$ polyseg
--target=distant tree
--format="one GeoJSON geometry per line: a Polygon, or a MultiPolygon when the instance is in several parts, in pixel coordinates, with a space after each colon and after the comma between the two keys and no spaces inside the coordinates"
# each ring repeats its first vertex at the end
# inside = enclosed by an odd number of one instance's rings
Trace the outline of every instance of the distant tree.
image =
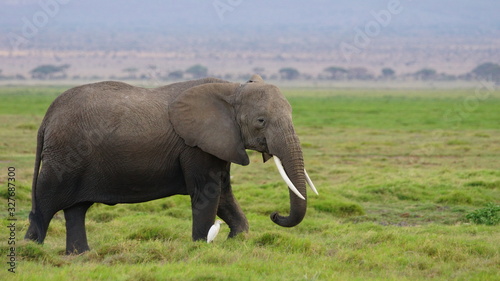
{"type": "Polygon", "coordinates": [[[300,74],[298,70],[294,68],[288,67],[284,68],[282,68],[279,70],[279,74],[280,74],[282,79],[287,80],[294,80],[299,78],[300,74]]]}
{"type": "Polygon", "coordinates": [[[199,64],[197,64],[188,68],[185,72],[190,74],[194,77],[193,78],[199,79],[198,78],[206,77],[208,73],[208,68],[199,64]]]}
{"type": "Polygon", "coordinates": [[[348,71],[347,70],[347,69],[341,67],[331,66],[332,67],[325,68],[324,71],[325,72],[328,74],[328,78],[331,79],[338,80],[336,79],[341,79],[345,78],[348,71]]]}
{"type": "Polygon", "coordinates": [[[395,75],[395,71],[393,69],[389,68],[383,68],[381,71],[383,77],[388,78],[393,77],[395,75]]]}
{"type": "Polygon", "coordinates": [[[352,68],[348,69],[348,72],[347,77],[350,79],[362,80],[366,80],[373,79],[373,75],[369,73],[369,72],[366,68],[362,67],[354,67],[356,68],[352,68]]]}
{"type": "Polygon", "coordinates": [[[135,79],[137,78],[136,73],[138,72],[138,68],[134,67],[129,67],[122,70],[123,72],[127,73],[127,76],[123,78],[128,79],[135,79]]]}
{"type": "Polygon", "coordinates": [[[429,68],[424,68],[414,73],[414,75],[417,79],[426,80],[430,80],[436,78],[437,74],[436,70],[429,68]]]}
{"type": "Polygon", "coordinates": [[[184,72],[180,70],[175,71],[171,72],[168,75],[168,79],[171,79],[176,80],[181,79],[183,78],[184,72]]]}
{"type": "Polygon", "coordinates": [[[500,66],[499,64],[491,63],[483,63],[472,70],[472,74],[476,77],[482,79],[484,79],[496,81],[500,81],[500,66]]]}
{"type": "Polygon", "coordinates": [[[37,79],[45,79],[62,78],[66,77],[65,71],[71,66],[68,64],[58,66],[54,65],[41,65],[37,67],[30,71],[32,78],[37,79]]]}

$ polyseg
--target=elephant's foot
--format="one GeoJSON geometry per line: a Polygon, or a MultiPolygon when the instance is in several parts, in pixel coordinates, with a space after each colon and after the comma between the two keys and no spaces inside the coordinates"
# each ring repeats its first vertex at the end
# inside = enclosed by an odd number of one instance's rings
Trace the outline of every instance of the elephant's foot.
{"type": "Polygon", "coordinates": [[[76,255],[81,254],[85,252],[90,250],[89,246],[85,243],[86,244],[75,244],[67,245],[65,254],[68,255],[76,255]]]}
{"type": "Polygon", "coordinates": [[[87,241],[85,226],[85,215],[87,210],[93,203],[89,202],[85,202],[73,206],[64,210],[64,213],[66,221],[66,254],[80,254],[89,250],[90,250],[87,241]]]}
{"type": "Polygon", "coordinates": [[[235,227],[231,227],[231,230],[228,236],[228,238],[232,238],[238,236],[238,235],[244,233],[242,234],[248,233],[249,229],[248,223],[249,222],[245,221],[245,224],[241,224],[235,227]]]}
{"type": "Polygon", "coordinates": [[[24,239],[26,240],[37,241],[38,239],[38,234],[36,228],[33,223],[30,223],[28,230],[25,235],[24,239]]]}

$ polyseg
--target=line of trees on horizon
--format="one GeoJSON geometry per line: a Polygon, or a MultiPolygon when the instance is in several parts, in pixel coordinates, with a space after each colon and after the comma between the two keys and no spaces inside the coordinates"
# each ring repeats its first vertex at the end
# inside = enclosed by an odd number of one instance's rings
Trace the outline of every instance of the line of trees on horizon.
{"type": "Polygon", "coordinates": [[[424,68],[412,73],[404,73],[398,75],[394,69],[387,67],[382,69],[378,75],[371,73],[368,69],[361,67],[346,68],[335,66],[328,67],[323,70],[323,73],[318,75],[317,79],[322,80],[380,80],[405,79],[410,78],[415,80],[430,81],[437,80],[446,81],[461,80],[482,79],[486,79],[491,81],[500,82],[500,65],[495,63],[488,62],[479,65],[469,72],[461,75],[453,75],[445,73],[438,73],[434,68],[424,68]]]}
{"type": "MultiPolygon", "coordinates": [[[[293,81],[291,80],[328,80],[337,81],[360,80],[385,80],[408,79],[427,81],[446,81],[461,80],[484,79],[496,82],[500,82],[500,65],[492,62],[487,62],[479,65],[469,72],[461,75],[452,75],[444,73],[438,73],[434,68],[424,68],[412,73],[397,74],[394,69],[387,67],[381,69],[379,74],[374,74],[364,67],[357,67],[347,68],[336,66],[331,66],[324,69],[323,72],[315,76],[305,73],[301,73],[298,69],[291,67],[284,67],[279,69],[278,73],[268,74],[263,67],[255,67],[252,69],[253,73],[236,75],[229,73],[221,75],[214,75],[209,73],[208,67],[198,64],[193,65],[184,70],[176,70],[168,72],[162,72],[154,65],[150,65],[143,71],[136,67],[130,67],[123,69],[123,75],[113,75],[109,77],[100,77],[96,76],[83,78],[98,79],[140,80],[171,80],[194,79],[210,76],[226,79],[247,79],[251,74],[256,73],[260,74],[264,79],[293,81]]],[[[32,79],[43,80],[72,79],[77,80],[82,78],[79,74],[69,78],[66,71],[70,68],[69,64],[56,65],[46,64],[35,67],[29,72],[32,79]]],[[[2,71],[0,68],[0,79],[4,80],[11,79],[24,80],[28,79],[22,75],[8,76],[2,75],[2,71]]]]}

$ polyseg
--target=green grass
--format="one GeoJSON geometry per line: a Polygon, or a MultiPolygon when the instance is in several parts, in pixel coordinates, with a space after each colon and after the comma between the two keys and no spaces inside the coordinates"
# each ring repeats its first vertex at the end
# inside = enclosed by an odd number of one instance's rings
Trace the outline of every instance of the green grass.
{"type": "Polygon", "coordinates": [[[492,203],[489,203],[485,208],[479,209],[472,212],[466,215],[466,217],[468,220],[473,222],[477,224],[494,225],[500,223],[500,205],[496,205],[492,203]]]}
{"type": "MultiPolygon", "coordinates": [[[[139,204],[109,206],[95,204],[87,214],[87,230],[91,251],[80,256],[65,256],[65,230],[63,213],[58,213],[52,221],[44,246],[21,240],[27,228],[36,131],[49,103],[65,89],[49,87],[0,87],[0,195],[5,205],[0,215],[6,217],[6,179],[8,166],[16,166],[17,190],[17,278],[23,280],[84,280],[404,280],[500,280],[500,225],[486,225],[470,222],[467,215],[490,220],[497,218],[490,209],[500,203],[500,91],[491,92],[477,96],[475,89],[452,90],[283,89],[294,109],[294,120],[303,148],[306,166],[320,193],[319,198],[310,192],[307,216],[298,227],[282,228],[270,222],[269,214],[275,211],[286,213],[288,209],[288,193],[274,166],[268,162],[263,165],[260,154],[250,152],[251,165],[244,167],[233,165],[233,184],[234,192],[249,220],[250,233],[226,241],[229,230],[224,224],[214,244],[191,241],[191,217],[189,196],[176,196],[139,204]]],[[[6,262],[8,231],[0,229],[1,255],[6,262]]],[[[13,278],[7,271],[7,264],[2,261],[1,280],[13,278]]]]}

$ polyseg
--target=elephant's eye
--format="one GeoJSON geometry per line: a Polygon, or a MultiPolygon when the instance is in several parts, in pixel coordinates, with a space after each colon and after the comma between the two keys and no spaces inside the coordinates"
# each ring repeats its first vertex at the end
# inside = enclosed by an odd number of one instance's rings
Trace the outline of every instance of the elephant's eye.
{"type": "Polygon", "coordinates": [[[264,127],[266,122],[265,118],[264,117],[261,117],[257,118],[257,123],[259,127],[264,127]]]}

